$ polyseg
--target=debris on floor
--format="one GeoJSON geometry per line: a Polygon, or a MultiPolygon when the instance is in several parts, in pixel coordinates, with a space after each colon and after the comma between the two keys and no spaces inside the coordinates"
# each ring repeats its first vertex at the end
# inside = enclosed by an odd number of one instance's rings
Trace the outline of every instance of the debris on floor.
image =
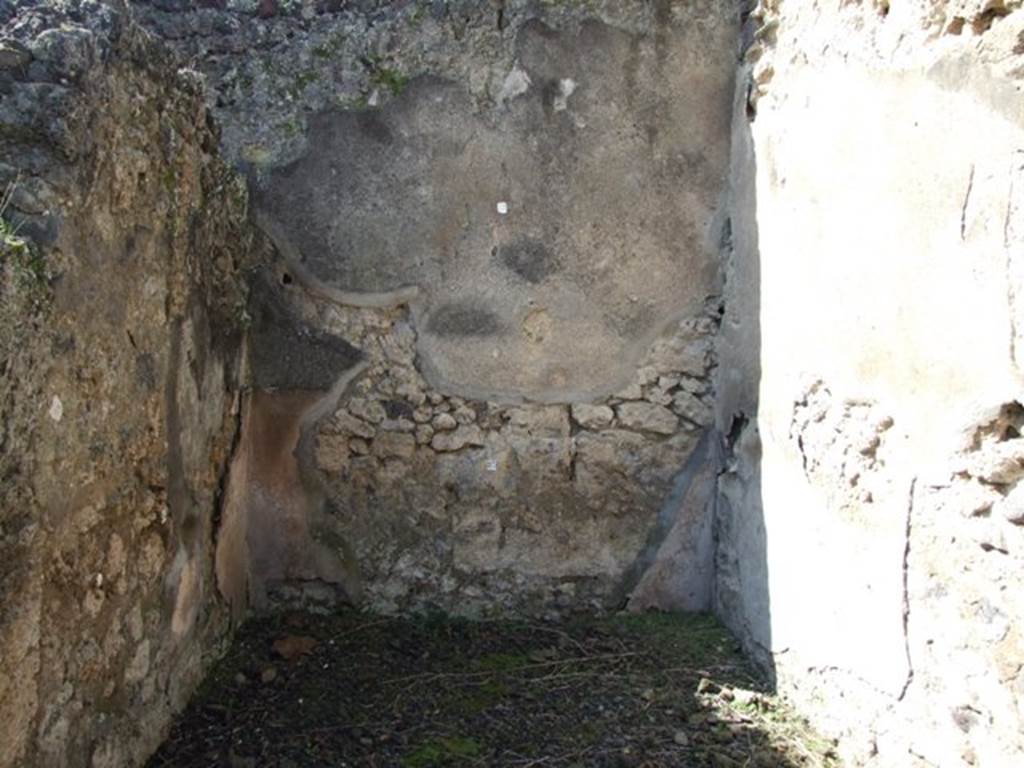
{"type": "Polygon", "coordinates": [[[762,679],[740,653],[735,641],[713,618],[704,615],[630,614],[579,617],[558,623],[528,620],[466,620],[437,615],[400,618],[345,611],[330,615],[287,613],[253,621],[241,629],[230,652],[212,673],[150,763],[151,768],[201,766],[306,768],[311,766],[422,768],[454,766],[669,768],[776,768],[839,765],[828,745],[767,690],[762,679]]]}

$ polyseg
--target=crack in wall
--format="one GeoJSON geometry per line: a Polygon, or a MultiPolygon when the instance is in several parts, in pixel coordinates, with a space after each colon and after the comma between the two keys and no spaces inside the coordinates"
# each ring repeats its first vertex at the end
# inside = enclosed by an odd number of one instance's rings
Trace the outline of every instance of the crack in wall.
{"type": "Polygon", "coordinates": [[[914,678],[914,669],[911,655],[909,631],[911,604],[909,593],[909,565],[911,546],[912,520],[917,480],[915,476],[911,481],[906,508],[906,517],[904,533],[905,541],[902,564],[902,601],[904,646],[908,670],[906,678],[897,697],[898,702],[903,700],[914,678]]]}
{"type": "Polygon", "coordinates": [[[1017,150],[1011,163],[1006,209],[1003,225],[1003,243],[1006,256],[1005,263],[1010,340],[1010,358],[1014,367],[1020,370],[1020,363],[1018,359],[1018,336],[1020,331],[1017,316],[1017,295],[1014,272],[1014,243],[1021,240],[1021,233],[1016,230],[1014,213],[1020,213],[1023,207],[1015,198],[1016,194],[1024,198],[1024,164],[1024,150],[1017,150]]]}
{"type": "Polygon", "coordinates": [[[962,242],[966,239],[967,211],[970,198],[973,188],[975,173],[975,164],[971,163],[967,185],[961,206],[960,225],[960,238],[962,242]]]}

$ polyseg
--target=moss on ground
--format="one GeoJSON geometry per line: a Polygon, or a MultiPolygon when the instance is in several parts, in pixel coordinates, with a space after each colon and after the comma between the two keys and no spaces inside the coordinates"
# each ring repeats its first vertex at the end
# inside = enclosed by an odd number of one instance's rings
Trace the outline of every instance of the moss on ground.
{"type": "Polygon", "coordinates": [[[449,738],[434,739],[413,749],[407,756],[402,758],[401,762],[402,768],[438,768],[442,766],[455,765],[471,761],[480,754],[480,746],[474,739],[459,737],[447,737],[449,738]]]}

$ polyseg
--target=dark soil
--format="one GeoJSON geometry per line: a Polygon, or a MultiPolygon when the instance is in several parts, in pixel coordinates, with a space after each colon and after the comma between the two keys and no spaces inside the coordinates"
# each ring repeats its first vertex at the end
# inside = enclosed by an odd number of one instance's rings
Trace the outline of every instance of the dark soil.
{"type": "Polygon", "coordinates": [[[584,618],[558,623],[507,620],[472,621],[436,616],[397,619],[349,611],[332,615],[286,614],[253,621],[240,630],[228,655],[214,670],[149,766],[226,766],[230,768],[336,766],[431,768],[442,766],[605,766],[647,768],[698,766],[835,766],[827,746],[766,691],[761,679],[739,653],[733,638],[711,617],[652,614],[584,618]]]}

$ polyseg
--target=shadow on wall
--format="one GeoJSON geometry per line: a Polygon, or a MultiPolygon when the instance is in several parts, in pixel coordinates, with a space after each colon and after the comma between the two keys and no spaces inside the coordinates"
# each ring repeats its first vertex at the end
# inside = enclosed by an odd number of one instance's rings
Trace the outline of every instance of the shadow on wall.
{"type": "Polygon", "coordinates": [[[761,480],[761,440],[758,425],[758,397],[761,375],[760,281],[761,277],[756,190],[757,164],[751,126],[753,118],[748,78],[740,74],[735,85],[728,208],[731,214],[723,229],[721,243],[725,276],[724,299],[725,312],[720,330],[716,425],[723,444],[714,518],[715,576],[713,610],[736,635],[745,650],[768,675],[774,685],[775,675],[772,647],[766,527],[763,515],[761,480]]]}
{"type": "Polygon", "coordinates": [[[346,553],[327,548],[316,540],[316,526],[325,504],[317,479],[302,469],[309,456],[311,431],[317,422],[336,405],[353,379],[363,371],[362,352],[345,341],[308,326],[289,306],[284,295],[292,282],[287,271],[266,269],[254,275],[249,307],[253,318],[250,333],[250,391],[244,399],[240,442],[232,462],[216,556],[218,583],[236,618],[241,618],[249,607],[266,608],[269,591],[284,582],[303,584],[307,599],[353,600],[359,595],[358,570],[346,553]]]}

